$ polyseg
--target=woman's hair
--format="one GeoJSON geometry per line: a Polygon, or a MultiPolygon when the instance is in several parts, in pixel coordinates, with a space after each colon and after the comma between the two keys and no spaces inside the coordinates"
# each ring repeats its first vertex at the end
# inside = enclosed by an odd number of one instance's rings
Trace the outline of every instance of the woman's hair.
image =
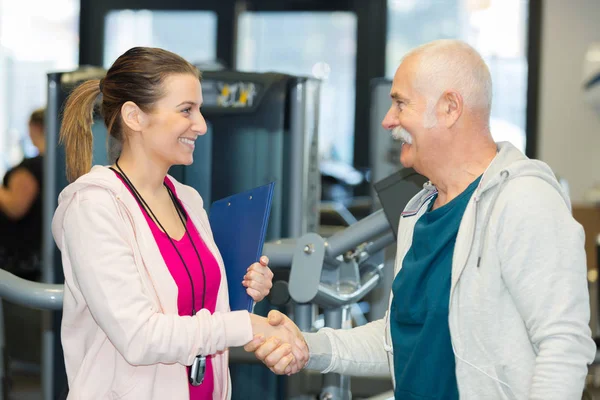
{"type": "Polygon", "coordinates": [[[40,108],[32,112],[29,119],[29,124],[39,125],[43,128],[45,125],[45,108],[40,108]]]}
{"type": "MultiPolygon", "coordinates": [[[[88,80],[75,88],[68,98],[65,106],[60,134],[60,141],[65,144],[67,177],[70,183],[90,170],[92,163],[92,129],[94,105],[99,94],[103,93],[100,108],[110,138],[120,148],[124,139],[121,111],[122,105],[128,101],[133,102],[145,112],[151,112],[156,102],[166,94],[163,84],[166,78],[173,74],[192,74],[200,79],[200,73],[197,68],[181,57],[171,52],[158,48],[134,47],[123,54],[116,60],[103,79],[88,80]]],[[[112,148],[110,154],[115,152],[112,148]]]]}

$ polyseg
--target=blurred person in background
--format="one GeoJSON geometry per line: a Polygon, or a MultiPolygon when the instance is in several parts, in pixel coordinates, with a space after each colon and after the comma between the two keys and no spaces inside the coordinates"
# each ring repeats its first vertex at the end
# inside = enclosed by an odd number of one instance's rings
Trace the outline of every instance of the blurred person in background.
{"type": "Polygon", "coordinates": [[[12,168],[5,174],[0,191],[0,267],[26,279],[39,280],[39,262],[41,250],[42,222],[43,159],[46,147],[44,129],[45,108],[34,110],[29,119],[29,135],[33,144],[38,150],[39,154],[31,158],[26,158],[19,164],[12,168]]]}
{"type": "MultiPolygon", "coordinates": [[[[38,150],[39,154],[31,158],[26,158],[7,172],[0,187],[0,267],[22,278],[35,281],[40,279],[40,263],[42,227],[43,160],[46,147],[44,129],[45,108],[34,110],[29,119],[29,136],[33,144],[38,150]]],[[[39,365],[41,361],[41,311],[26,307],[3,300],[2,305],[5,329],[4,333],[6,346],[5,375],[10,388],[11,377],[19,374],[19,368],[13,368],[13,362],[18,362],[22,365],[39,365]]]]}

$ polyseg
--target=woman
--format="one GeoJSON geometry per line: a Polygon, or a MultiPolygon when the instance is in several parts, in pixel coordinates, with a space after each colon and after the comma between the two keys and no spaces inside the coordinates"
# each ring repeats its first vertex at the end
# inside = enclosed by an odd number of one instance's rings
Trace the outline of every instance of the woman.
{"type": "Polygon", "coordinates": [[[29,135],[32,142],[39,152],[38,156],[24,159],[21,163],[9,170],[4,176],[3,183],[0,187],[0,268],[4,268],[25,279],[34,280],[39,280],[39,261],[41,249],[42,221],[43,156],[45,152],[44,117],[44,109],[37,109],[31,115],[29,121],[29,135]]]}
{"type": "MultiPolygon", "coordinates": [[[[66,103],[60,137],[66,148],[67,176],[72,183],[61,193],[52,226],[54,238],[62,253],[65,282],[62,340],[69,386],[69,399],[227,399],[231,396],[227,347],[246,345],[256,334],[292,342],[291,332],[270,327],[265,318],[242,311],[229,311],[225,269],[214,242],[200,195],[192,188],[181,184],[166,174],[172,165],[192,163],[195,140],[208,131],[201,111],[202,96],[198,70],[179,56],[161,49],[137,47],[128,51],[116,60],[104,79],[87,81],[73,91],[66,103]],[[119,148],[120,155],[111,167],[95,166],[90,172],[92,149],[92,112],[97,96],[102,93],[101,110],[110,136],[119,148]]],[[[273,274],[267,267],[268,260],[264,256],[260,262],[251,265],[243,283],[255,301],[260,301],[269,291],[273,274]]]]}

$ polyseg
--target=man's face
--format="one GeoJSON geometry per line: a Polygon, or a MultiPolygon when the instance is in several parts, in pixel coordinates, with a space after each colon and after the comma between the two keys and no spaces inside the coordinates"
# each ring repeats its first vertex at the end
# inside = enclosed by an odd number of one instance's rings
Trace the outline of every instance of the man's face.
{"type": "Polygon", "coordinates": [[[441,144],[435,139],[439,136],[437,130],[436,103],[414,87],[416,62],[411,59],[407,59],[400,65],[395,74],[390,95],[392,104],[382,123],[383,128],[392,132],[395,139],[403,141],[400,158],[401,164],[407,168],[413,168],[423,174],[423,165],[434,156],[435,150],[441,144]]]}

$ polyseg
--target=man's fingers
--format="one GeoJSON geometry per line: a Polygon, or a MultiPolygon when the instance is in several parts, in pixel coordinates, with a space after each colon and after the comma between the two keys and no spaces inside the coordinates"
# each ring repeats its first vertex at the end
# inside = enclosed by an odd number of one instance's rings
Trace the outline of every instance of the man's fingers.
{"type": "Polygon", "coordinates": [[[277,338],[274,337],[270,338],[255,351],[255,356],[260,360],[264,362],[266,357],[268,356],[280,346],[281,340],[277,338]]]}
{"type": "Polygon", "coordinates": [[[292,356],[291,354],[284,357],[274,366],[271,369],[275,374],[280,375],[291,373],[294,360],[293,354],[292,356]]]}
{"type": "Polygon", "coordinates": [[[248,352],[255,352],[265,341],[265,339],[263,335],[257,335],[253,338],[254,339],[244,346],[244,350],[248,352]]]}
{"type": "MultiPolygon", "coordinates": [[[[265,365],[270,368],[274,368],[281,360],[290,355],[293,359],[293,354],[291,354],[292,350],[290,344],[284,344],[275,349],[275,350],[265,357],[264,361],[265,365]]],[[[283,372],[289,363],[288,361],[285,365],[282,371],[283,372]]]]}
{"type": "Polygon", "coordinates": [[[307,345],[303,338],[301,341],[300,339],[296,338],[294,341],[294,342],[296,346],[305,356],[306,358],[309,353],[309,350],[307,345]]]}
{"type": "Polygon", "coordinates": [[[308,358],[307,353],[302,349],[294,346],[292,350],[292,355],[293,353],[296,362],[298,363],[300,368],[302,368],[306,362],[308,358]]]}

